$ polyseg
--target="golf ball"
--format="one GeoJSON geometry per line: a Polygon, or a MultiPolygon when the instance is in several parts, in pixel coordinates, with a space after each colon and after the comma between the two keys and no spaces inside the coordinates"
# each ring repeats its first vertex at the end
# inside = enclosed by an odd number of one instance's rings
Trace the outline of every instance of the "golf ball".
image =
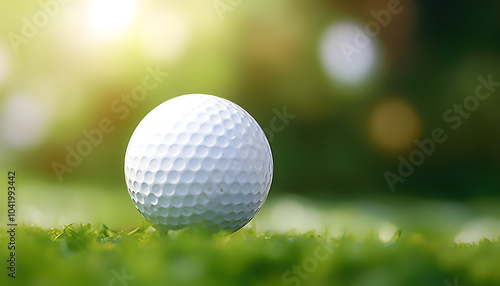
{"type": "Polygon", "coordinates": [[[196,226],[201,226],[212,231],[236,231],[248,223],[260,209],[267,198],[273,175],[273,161],[270,146],[264,132],[258,124],[244,109],[225,99],[211,95],[199,94],[188,94],[171,99],[159,105],[146,115],[133,132],[125,154],[125,176],[128,192],[135,206],[144,218],[155,224],[157,228],[165,230],[196,226]]]}

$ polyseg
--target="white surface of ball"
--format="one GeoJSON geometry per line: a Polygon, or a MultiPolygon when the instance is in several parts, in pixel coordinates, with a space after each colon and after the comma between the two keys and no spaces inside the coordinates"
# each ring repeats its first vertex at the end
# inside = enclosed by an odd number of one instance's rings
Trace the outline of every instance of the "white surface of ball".
{"type": "Polygon", "coordinates": [[[210,95],[200,94],[188,94],[171,99],[159,105],[146,115],[134,131],[127,148],[125,158],[125,178],[129,193],[135,206],[144,218],[150,221],[163,230],[177,229],[198,225],[213,231],[236,231],[248,223],[259,210],[267,198],[273,175],[273,162],[271,150],[267,139],[261,127],[244,109],[225,99],[210,95]]]}

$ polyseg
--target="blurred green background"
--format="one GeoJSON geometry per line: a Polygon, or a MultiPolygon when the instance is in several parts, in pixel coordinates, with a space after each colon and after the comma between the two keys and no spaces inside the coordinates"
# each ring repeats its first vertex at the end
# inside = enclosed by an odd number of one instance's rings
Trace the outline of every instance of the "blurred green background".
{"type": "Polygon", "coordinates": [[[290,194],[329,201],[390,197],[424,199],[471,200],[497,198],[499,189],[500,145],[500,91],[493,91],[488,99],[478,101],[478,105],[456,130],[442,118],[446,111],[475,93],[480,76],[500,82],[500,2],[491,0],[475,4],[457,1],[299,1],[291,0],[261,1],[46,1],[26,1],[0,3],[0,103],[1,165],[4,170],[17,170],[21,200],[19,204],[26,221],[49,225],[61,222],[61,201],[67,210],[64,222],[99,217],[104,220],[118,209],[141,221],[128,199],[123,176],[124,153],[131,133],[146,113],[165,100],[187,93],[208,93],[231,99],[252,114],[265,130],[271,142],[275,163],[275,173],[270,197],[290,194]],[[442,128],[448,137],[404,182],[396,182],[392,191],[384,172],[398,175],[399,155],[407,159],[417,147],[413,141],[430,138],[434,128],[442,128]],[[152,70],[169,74],[138,100],[130,96],[152,70]],[[103,119],[110,121],[112,130],[90,145],[85,133],[98,130],[103,119]],[[71,149],[81,153],[80,159],[67,159],[71,149]],[[121,202],[106,212],[106,204],[121,202]]]}
{"type": "MultiPolygon", "coordinates": [[[[122,268],[135,277],[133,285],[165,284],[174,285],[266,285],[293,284],[281,276],[311,258],[320,241],[337,251],[301,281],[311,285],[460,285],[499,285],[498,261],[500,166],[500,1],[323,0],[317,1],[280,0],[268,1],[223,0],[144,1],[134,0],[0,1],[0,179],[0,184],[7,185],[7,171],[16,170],[17,222],[26,224],[18,228],[20,285],[110,285],[122,268]],[[207,93],[230,99],[250,112],[265,130],[274,154],[274,178],[268,201],[247,228],[230,237],[207,237],[171,232],[163,235],[146,226],[128,196],[123,173],[124,156],[128,141],[139,121],[157,105],[173,97],[190,93],[207,93]],[[429,143],[437,127],[447,139],[442,143],[429,143]],[[414,140],[435,145],[425,154],[414,140]],[[481,100],[477,92],[490,96],[481,100]]],[[[8,255],[5,245],[9,235],[1,228],[1,260],[8,255]]],[[[6,194],[1,199],[2,227],[7,221],[6,194]]]]}

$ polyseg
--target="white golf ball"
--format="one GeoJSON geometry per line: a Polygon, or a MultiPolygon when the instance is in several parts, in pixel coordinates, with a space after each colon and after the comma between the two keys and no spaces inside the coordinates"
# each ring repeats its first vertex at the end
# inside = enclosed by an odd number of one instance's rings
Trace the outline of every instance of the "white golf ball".
{"type": "Polygon", "coordinates": [[[188,94],[171,99],[159,105],[146,115],[136,128],[129,142],[125,157],[125,176],[129,194],[135,206],[144,218],[152,222],[160,229],[167,230],[199,225],[214,231],[224,230],[235,231],[247,224],[259,210],[267,198],[273,175],[273,161],[270,146],[264,132],[258,124],[244,109],[225,99],[210,95],[200,94],[188,94]]]}

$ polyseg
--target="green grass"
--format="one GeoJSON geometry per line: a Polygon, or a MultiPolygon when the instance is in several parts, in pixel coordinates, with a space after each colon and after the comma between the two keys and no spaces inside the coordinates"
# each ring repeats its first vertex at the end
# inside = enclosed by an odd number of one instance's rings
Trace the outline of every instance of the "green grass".
{"type": "MultiPolygon", "coordinates": [[[[8,236],[6,227],[0,227],[0,285],[46,286],[63,285],[283,285],[404,286],[456,285],[471,286],[489,286],[500,285],[500,241],[500,216],[499,201],[494,199],[481,199],[463,203],[446,201],[407,199],[397,196],[343,200],[310,201],[302,197],[272,195],[251,223],[236,234],[210,234],[188,230],[160,232],[145,222],[134,208],[127,193],[108,189],[77,186],[71,189],[27,184],[19,194],[18,217],[19,225],[16,238],[17,271],[15,280],[7,277],[8,236]]],[[[5,206],[0,205],[0,213],[6,213],[5,206]]]]}
{"type": "MultiPolygon", "coordinates": [[[[384,242],[372,234],[361,240],[346,236],[336,238],[311,232],[303,234],[256,233],[251,227],[231,235],[202,233],[187,230],[162,233],[145,223],[141,227],[128,231],[110,229],[104,225],[99,226],[85,225],[70,225],[62,228],[44,229],[33,226],[19,226],[18,231],[18,258],[16,283],[6,285],[368,285],[372,286],[409,285],[447,285],[445,279],[452,284],[456,276],[461,285],[500,285],[500,243],[483,240],[477,244],[456,244],[419,233],[396,232],[390,241],[384,242]],[[123,273],[128,278],[120,282],[123,273]]],[[[6,240],[6,228],[0,228],[2,241],[6,240]]],[[[4,267],[1,280],[11,282],[15,279],[8,280],[4,267]]],[[[1,257],[7,257],[6,249],[2,247],[0,253],[1,257]]]]}

